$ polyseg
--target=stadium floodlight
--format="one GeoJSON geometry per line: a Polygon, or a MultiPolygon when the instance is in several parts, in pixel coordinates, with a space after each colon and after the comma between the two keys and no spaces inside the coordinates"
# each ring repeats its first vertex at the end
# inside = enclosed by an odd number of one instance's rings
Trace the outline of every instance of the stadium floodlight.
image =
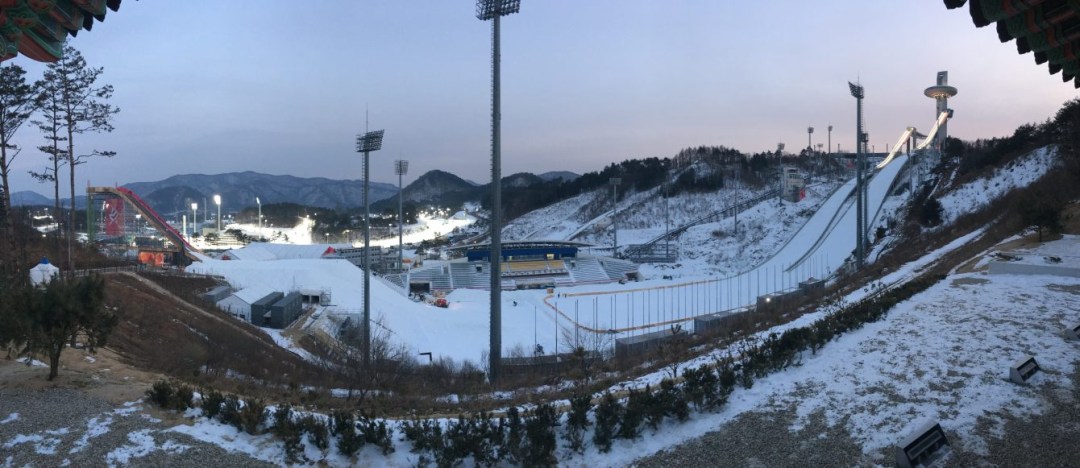
{"type": "Polygon", "coordinates": [[[497,380],[500,372],[501,356],[501,232],[502,225],[501,214],[501,164],[500,153],[501,149],[500,132],[501,111],[500,98],[500,17],[519,12],[521,0],[478,0],[476,6],[476,17],[483,21],[492,20],[492,116],[491,159],[492,181],[491,185],[492,195],[492,205],[490,224],[490,338],[489,361],[489,381],[493,383],[497,380]]]}
{"type": "Polygon", "coordinates": [[[812,153],[813,148],[812,139],[812,135],[814,132],[814,127],[810,126],[808,128],[808,147],[812,153]]]}
{"type": "Polygon", "coordinates": [[[862,85],[848,82],[850,91],[852,96],[858,99],[864,99],[864,89],[862,85]]]}
{"type": "Polygon", "coordinates": [[[198,223],[197,222],[197,215],[198,203],[191,203],[192,217],[192,237],[195,237],[197,230],[198,223]]]}
{"type": "Polygon", "coordinates": [[[356,141],[356,152],[369,152],[376,151],[381,149],[384,134],[384,130],[379,130],[375,131],[369,131],[362,135],[358,135],[356,141]]]}
{"type": "Polygon", "coordinates": [[[477,18],[483,21],[495,19],[495,18],[519,12],[520,6],[520,0],[478,0],[476,7],[476,14],[477,18]]]}
{"type": "Polygon", "coordinates": [[[370,267],[371,263],[370,242],[370,226],[369,179],[369,153],[381,149],[384,133],[384,129],[375,131],[368,131],[362,135],[358,135],[356,139],[356,151],[363,153],[363,203],[365,212],[364,223],[364,241],[363,262],[362,266],[364,278],[363,283],[363,335],[362,340],[363,365],[365,370],[370,369],[371,363],[370,290],[370,267]]]}
{"type": "Polygon", "coordinates": [[[403,187],[402,189],[403,176],[407,173],[409,164],[407,160],[395,160],[395,172],[399,179],[399,192],[398,196],[399,202],[399,214],[398,218],[399,236],[399,260],[398,265],[399,269],[404,269],[403,258],[403,187]]]}

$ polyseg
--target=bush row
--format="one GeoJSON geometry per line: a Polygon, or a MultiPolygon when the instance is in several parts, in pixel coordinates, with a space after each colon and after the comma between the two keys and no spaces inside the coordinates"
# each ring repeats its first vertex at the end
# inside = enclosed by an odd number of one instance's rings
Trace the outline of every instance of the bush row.
{"type": "MultiPolygon", "coordinates": [[[[224,395],[214,390],[203,389],[198,404],[205,416],[236,428],[245,433],[256,435],[269,432],[283,441],[288,463],[302,463],[311,462],[303,457],[303,441],[305,437],[311,445],[321,450],[329,449],[330,438],[337,438],[337,450],[343,455],[352,456],[366,444],[377,446],[385,456],[393,451],[392,430],[385,421],[371,418],[363,414],[357,415],[347,411],[336,411],[329,417],[310,413],[302,414],[286,403],[273,411],[268,410],[260,399],[242,400],[235,395],[224,395]]],[[[160,407],[181,412],[196,407],[193,388],[177,380],[162,380],[155,383],[146,393],[148,399],[160,407]]]]}

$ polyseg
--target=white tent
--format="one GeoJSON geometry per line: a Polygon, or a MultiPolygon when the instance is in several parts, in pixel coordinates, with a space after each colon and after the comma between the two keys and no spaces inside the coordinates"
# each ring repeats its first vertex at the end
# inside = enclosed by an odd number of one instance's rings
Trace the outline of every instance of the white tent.
{"type": "Polygon", "coordinates": [[[59,269],[51,264],[49,262],[47,258],[42,258],[41,262],[30,270],[30,278],[32,285],[36,287],[44,285],[56,277],[59,273],[59,269]]]}

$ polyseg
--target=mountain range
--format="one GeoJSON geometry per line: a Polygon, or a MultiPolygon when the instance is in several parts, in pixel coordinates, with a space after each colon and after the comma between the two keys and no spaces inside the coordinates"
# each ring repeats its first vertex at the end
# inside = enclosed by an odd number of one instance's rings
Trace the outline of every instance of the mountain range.
{"type": "MultiPolygon", "coordinates": [[[[192,203],[198,203],[200,208],[212,206],[214,194],[221,196],[223,211],[234,211],[256,205],[256,196],[262,204],[289,203],[333,209],[346,209],[362,207],[363,182],[359,180],[337,180],[319,177],[307,178],[284,175],[271,175],[248,171],[213,175],[197,174],[175,175],[160,181],[131,183],[123,185],[137,194],[159,212],[164,214],[189,211],[192,203]]],[[[442,206],[458,206],[465,201],[480,200],[486,187],[469,182],[451,173],[439,170],[432,170],[422,175],[403,189],[405,200],[419,204],[432,204],[442,206]]],[[[505,187],[520,187],[539,182],[561,179],[568,182],[579,176],[565,170],[537,175],[521,173],[505,177],[503,183],[505,187]]],[[[369,199],[375,209],[396,206],[398,187],[393,184],[372,181],[370,185],[369,199]]],[[[52,199],[30,190],[12,193],[12,204],[18,206],[52,206],[52,199]]],[[[85,196],[77,196],[76,207],[85,207],[85,196]]]]}

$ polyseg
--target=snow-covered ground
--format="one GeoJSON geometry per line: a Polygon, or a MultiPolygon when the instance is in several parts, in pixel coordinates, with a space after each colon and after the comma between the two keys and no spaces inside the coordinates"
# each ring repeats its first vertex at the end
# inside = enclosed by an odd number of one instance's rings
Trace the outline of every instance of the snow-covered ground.
{"type": "MultiPolygon", "coordinates": [[[[694,317],[735,309],[756,303],[759,296],[793,288],[809,278],[826,278],[846,261],[855,245],[854,221],[853,180],[833,190],[827,185],[808,189],[808,199],[796,204],[767,200],[744,212],[739,221],[745,238],[723,235],[733,221],[728,219],[693,227],[683,237],[684,260],[675,265],[643,265],[644,280],[632,283],[560,287],[552,297],[542,290],[507,291],[502,295],[504,356],[517,349],[531,350],[539,343],[547,352],[568,350],[567,335],[586,339],[604,332],[604,342],[611,346],[615,339],[659,330],[678,323],[691,330],[694,317]],[[812,215],[803,206],[820,206],[812,215]]],[[[434,356],[479,362],[486,348],[490,295],[484,291],[460,289],[448,294],[449,308],[441,309],[410,301],[401,290],[379,281],[372,282],[372,315],[391,331],[391,338],[419,352],[432,352],[434,356]]],[[[299,289],[331,289],[334,303],[341,312],[358,313],[362,310],[362,272],[348,263],[323,260],[263,262],[204,262],[191,266],[192,271],[223,275],[236,287],[263,285],[283,292],[299,289]]],[[[910,190],[888,199],[887,195],[907,158],[902,155],[876,174],[869,187],[871,226],[886,225],[886,219],[900,216],[910,190]]],[[[976,186],[1014,186],[1035,180],[1030,175],[1051,164],[1043,160],[1047,153],[1043,149],[1020,161],[1012,171],[1003,171],[988,181],[976,181],[957,190],[978,201],[976,186]]],[[[451,220],[423,220],[426,234],[444,233],[475,220],[461,212],[451,220]]],[[[546,210],[547,219],[572,219],[576,210],[588,203],[587,198],[577,198],[546,210]]],[[[627,229],[628,242],[654,237],[656,228],[627,229]]],[[[532,224],[520,229],[534,232],[562,229],[557,226],[532,224]]],[[[953,203],[957,207],[974,205],[969,199],[953,203]]]]}
{"type": "MultiPolygon", "coordinates": [[[[1073,388],[1069,377],[1080,363],[1074,342],[1064,340],[1061,331],[1080,322],[1080,279],[1067,277],[992,275],[985,273],[955,274],[893,308],[883,319],[837,338],[815,354],[804,353],[796,366],[757,380],[751,389],[737,388],[726,405],[718,413],[693,413],[685,424],[668,420],[656,431],[647,430],[637,441],[616,440],[610,453],[601,453],[589,446],[583,455],[573,454],[560,437],[557,453],[561,463],[577,466],[620,466],[718,429],[747,412],[795,409],[796,419],[791,429],[796,431],[814,415],[823,415],[826,424],[846,430],[872,462],[888,466],[892,461],[885,454],[902,437],[928,421],[938,422],[949,434],[953,445],[973,454],[988,454],[988,448],[1002,437],[1006,420],[1041,414],[1047,409],[1039,394],[1045,388],[1057,388],[1066,393],[1073,388]],[[1034,356],[1043,369],[1022,386],[1008,382],[1009,366],[1028,356],[1034,356]]],[[[284,453],[282,443],[268,436],[252,436],[199,416],[199,410],[191,410],[192,423],[177,426],[170,430],[258,459],[280,464],[284,453]]],[[[305,455],[314,462],[335,466],[353,465],[414,466],[419,458],[399,434],[394,437],[395,452],[387,457],[366,446],[353,461],[338,454],[333,439],[327,451],[317,450],[305,440],[305,455]]],[[[886,284],[916,274],[941,256],[979,237],[979,230],[901,268],[881,280],[886,284]]],[[[153,446],[148,437],[139,436],[130,449],[116,454],[133,460],[141,454],[171,448],[153,446]]],[[[761,333],[757,337],[811,323],[827,314],[823,309],[761,333]]],[[[664,376],[665,370],[616,386],[613,390],[655,384],[664,376]]],[[[1042,245],[1039,253],[1066,256],[1074,247],[1073,241],[1042,245]]],[[[710,361],[717,352],[683,364],[692,367],[710,361]]],[[[870,290],[860,289],[844,299],[849,302],[865,296],[870,290]]],[[[33,434],[10,440],[8,444],[33,443],[33,434]]],[[[1,416],[0,424],[19,419],[17,412],[1,416]]]]}
{"type": "MultiPolygon", "coordinates": [[[[1001,436],[1005,420],[1045,411],[1037,393],[1046,387],[1072,389],[1068,377],[1079,363],[1075,344],[1062,339],[1062,329],[1080,323],[1080,278],[992,275],[983,272],[955,274],[892,309],[884,319],[837,338],[815,354],[804,354],[796,367],[760,379],[749,389],[738,388],[720,413],[695,414],[684,424],[671,422],[635,441],[616,441],[611,453],[602,454],[590,447],[584,455],[571,455],[560,438],[558,456],[569,464],[605,466],[625,464],[719,428],[748,411],[796,408],[795,430],[813,415],[824,415],[827,424],[844,428],[876,463],[890,464],[880,455],[900,437],[926,421],[938,421],[964,450],[981,454],[1001,436]],[[1009,365],[1032,354],[1044,370],[1023,386],[1007,382],[1009,365]]],[[[618,337],[650,330],[642,325],[685,319],[754,302],[759,295],[792,286],[805,278],[826,276],[838,267],[854,247],[853,210],[845,195],[853,188],[848,183],[833,192],[811,190],[808,201],[821,207],[813,216],[771,199],[741,215],[739,225],[762,223],[758,242],[775,246],[747,253],[742,244],[731,242],[720,253],[738,259],[761,256],[726,269],[707,270],[702,238],[724,228],[729,219],[691,229],[684,237],[696,256],[670,269],[643,269],[649,277],[636,283],[559,288],[553,297],[542,291],[508,291],[502,295],[504,356],[514,348],[531,349],[536,342],[548,350],[559,349],[573,332],[572,319],[589,328],[623,330],[618,337]],[[743,270],[724,279],[708,274],[743,270]],[[785,227],[766,227],[765,219],[785,227]]],[[[372,315],[391,331],[391,339],[438,358],[479,361],[487,347],[488,292],[461,289],[449,294],[450,308],[442,309],[411,302],[401,291],[381,281],[372,281],[372,315]]],[[[191,271],[224,275],[235,288],[262,286],[284,291],[306,288],[331,290],[336,313],[360,313],[362,272],[345,260],[295,259],[270,261],[203,261],[190,266],[191,271]]],[[[978,180],[940,197],[950,218],[999,196],[1005,189],[1030,183],[1054,164],[1047,150],[1040,150],[984,181],[978,180]]],[[[200,417],[193,423],[172,429],[264,461],[281,462],[282,443],[266,436],[249,436],[200,417]]],[[[870,183],[871,212],[878,214],[873,226],[898,213],[907,194],[890,200],[885,197],[904,160],[901,156],[870,183]]],[[[355,463],[372,465],[413,466],[418,460],[400,436],[394,437],[396,452],[387,458],[366,446],[355,463]]],[[[982,235],[976,231],[879,279],[882,285],[912,276],[944,254],[982,235]]],[[[163,450],[142,433],[132,433],[132,449],[117,454],[116,463],[130,462],[146,451],[163,450]]],[[[1076,262],[1075,238],[1039,247],[1036,254],[1076,262]]],[[[354,463],[338,455],[333,441],[326,453],[307,446],[308,457],[337,467],[354,463]]],[[[573,231],[567,222],[519,226],[523,233],[559,235],[573,231]]],[[[824,317],[828,310],[819,310],[754,336],[807,325],[824,317]]],[[[615,385],[612,391],[658,384],[666,370],[615,385]]],[[[626,242],[655,237],[655,228],[629,227],[626,242]]],[[[36,444],[52,436],[28,433],[0,445],[36,444]]],[[[591,201],[581,199],[550,210],[547,216],[578,211],[591,201]]],[[[685,363],[681,367],[698,366],[729,350],[720,350],[685,363]]],[[[843,298],[849,303],[873,292],[869,286],[843,298]]],[[[0,424],[13,424],[19,413],[0,414],[0,424]]],[[[424,230],[431,234],[454,224],[447,221],[424,230]]]]}
{"type": "Polygon", "coordinates": [[[960,215],[977,209],[986,205],[1014,189],[1027,186],[1044,175],[1057,165],[1056,150],[1052,147],[1045,147],[1034,151],[1009,163],[1005,167],[997,169],[994,173],[985,178],[970,182],[947,193],[938,199],[943,208],[942,217],[943,224],[948,224],[960,215]]]}

